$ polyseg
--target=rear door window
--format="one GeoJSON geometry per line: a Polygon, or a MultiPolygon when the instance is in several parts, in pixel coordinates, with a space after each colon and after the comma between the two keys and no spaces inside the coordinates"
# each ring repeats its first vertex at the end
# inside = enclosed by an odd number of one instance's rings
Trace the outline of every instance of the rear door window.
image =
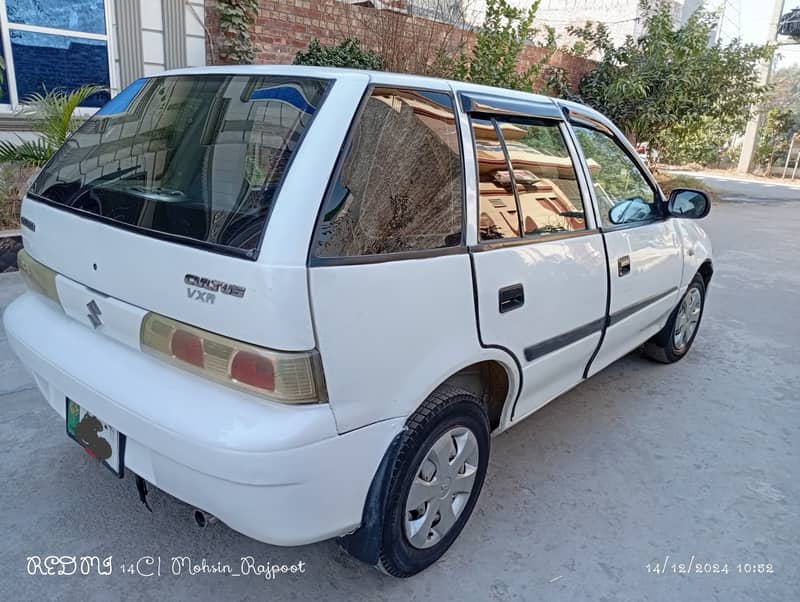
{"type": "Polygon", "coordinates": [[[313,250],[318,258],[339,258],[441,249],[460,245],[462,241],[463,192],[461,155],[451,96],[443,93],[410,89],[374,88],[367,100],[354,126],[344,160],[332,185],[322,211],[313,250]]]}
{"type": "Polygon", "coordinates": [[[586,229],[584,208],[575,169],[558,122],[502,118],[483,119],[472,117],[472,123],[479,177],[479,232],[481,241],[525,237],[534,237],[578,231],[586,229]]]}
{"type": "Polygon", "coordinates": [[[271,208],[289,164],[325,96],[329,81],[302,77],[226,75],[213,75],[155,77],[134,83],[87,121],[61,148],[33,184],[29,193],[39,198],[139,232],[255,258],[271,208]]]}

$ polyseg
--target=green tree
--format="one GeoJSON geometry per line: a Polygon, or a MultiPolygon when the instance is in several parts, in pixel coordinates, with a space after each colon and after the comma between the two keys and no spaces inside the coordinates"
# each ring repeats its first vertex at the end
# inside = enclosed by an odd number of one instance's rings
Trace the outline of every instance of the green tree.
{"type": "Polygon", "coordinates": [[[772,89],[766,104],[770,108],[777,108],[790,110],[796,113],[800,114],[800,65],[793,65],[775,71],[772,81],[772,89]]]}
{"type": "MultiPolygon", "coordinates": [[[[527,42],[536,35],[537,29],[532,25],[539,6],[539,0],[534,1],[526,10],[511,5],[505,0],[487,0],[485,20],[478,32],[476,42],[469,56],[463,54],[456,62],[453,74],[453,78],[494,86],[528,91],[532,90],[543,65],[550,56],[525,70],[519,68],[520,57],[527,42]]],[[[555,37],[552,29],[548,29],[548,47],[555,51],[555,37]]]]}
{"type": "Polygon", "coordinates": [[[737,40],[725,45],[710,43],[712,31],[717,21],[713,14],[699,10],[682,26],[675,28],[670,3],[643,0],[641,6],[644,16],[644,33],[638,38],[629,35],[620,46],[615,46],[605,25],[587,23],[583,28],[571,28],[570,32],[584,42],[591,51],[603,53],[597,68],[582,78],[579,91],[582,100],[611,117],[633,142],[648,142],[667,156],[702,135],[704,144],[720,147],[735,133],[743,129],[751,113],[751,108],[764,98],[769,89],[758,81],[759,62],[772,57],[774,47],[742,44],[737,40]]]}
{"type": "Polygon", "coordinates": [[[760,132],[756,153],[756,164],[769,172],[775,164],[781,165],[785,160],[791,141],[792,135],[800,132],[800,65],[794,65],[776,70],[772,79],[772,88],[767,98],[763,104],[763,109],[766,113],[766,118],[760,132]]]}
{"type": "Polygon", "coordinates": [[[306,50],[297,52],[294,59],[294,65],[308,65],[356,68],[360,69],[383,70],[383,61],[374,51],[362,48],[359,41],[354,38],[347,38],[335,46],[322,45],[318,39],[314,38],[309,44],[306,50]]]}
{"type": "Polygon", "coordinates": [[[759,139],[756,151],[756,163],[765,169],[767,174],[770,174],[774,165],[785,160],[793,134],[800,131],[800,115],[788,109],[775,107],[768,110],[764,125],[760,131],[759,139]]]}
{"type": "Polygon", "coordinates": [[[9,141],[0,141],[0,163],[11,163],[29,167],[42,167],[52,155],[82,123],[82,119],[75,117],[74,113],[78,106],[90,97],[106,89],[100,86],[86,85],[72,91],[54,90],[41,94],[37,93],[30,96],[22,103],[21,114],[30,120],[33,131],[40,135],[37,139],[30,141],[21,140],[16,143],[9,141]]]}

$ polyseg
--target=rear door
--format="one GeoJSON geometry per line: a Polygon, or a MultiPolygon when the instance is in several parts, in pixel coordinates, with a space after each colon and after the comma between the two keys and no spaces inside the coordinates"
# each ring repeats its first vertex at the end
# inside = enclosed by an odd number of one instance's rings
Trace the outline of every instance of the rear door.
{"type": "Polygon", "coordinates": [[[679,238],[672,222],[666,218],[660,192],[634,156],[633,149],[615,132],[596,121],[584,122],[572,111],[572,129],[586,159],[598,211],[598,218],[607,246],[609,261],[609,278],[611,289],[608,324],[601,346],[587,373],[594,374],[648,339],[662,327],[677,302],[683,267],[679,238]]]}
{"type": "Polygon", "coordinates": [[[466,102],[467,108],[475,107],[469,118],[474,144],[478,181],[478,241],[470,250],[474,269],[480,330],[484,345],[506,347],[516,356],[522,368],[523,386],[511,419],[518,419],[532,412],[580,381],[585,367],[598,344],[604,324],[607,292],[606,266],[602,239],[593,218],[585,184],[575,164],[575,155],[559,111],[548,101],[516,104],[510,117],[500,105],[497,112],[486,112],[492,101],[466,102]]]}

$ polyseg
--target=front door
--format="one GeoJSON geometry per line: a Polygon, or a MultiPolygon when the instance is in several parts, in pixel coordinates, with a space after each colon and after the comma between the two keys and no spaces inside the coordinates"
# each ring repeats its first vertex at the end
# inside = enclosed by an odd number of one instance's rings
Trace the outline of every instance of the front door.
{"type": "Polygon", "coordinates": [[[583,152],[590,173],[601,226],[607,245],[611,291],[607,329],[600,349],[587,373],[592,375],[644,342],[661,329],[678,300],[682,271],[682,258],[678,236],[672,221],[666,218],[660,194],[624,145],[612,132],[573,123],[573,130],[583,152]]]}
{"type": "Polygon", "coordinates": [[[604,324],[607,293],[606,265],[602,239],[593,219],[584,181],[578,178],[568,140],[566,124],[557,119],[518,118],[473,114],[470,119],[477,158],[479,204],[478,243],[470,249],[476,286],[480,329],[483,345],[499,345],[513,352],[522,367],[523,387],[511,417],[514,421],[532,412],[580,381],[587,363],[597,347],[604,324]]]}

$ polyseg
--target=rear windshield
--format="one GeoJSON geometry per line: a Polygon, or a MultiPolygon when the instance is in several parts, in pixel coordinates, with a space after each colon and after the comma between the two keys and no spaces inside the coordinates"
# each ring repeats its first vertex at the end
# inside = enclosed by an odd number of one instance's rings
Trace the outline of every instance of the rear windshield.
{"type": "Polygon", "coordinates": [[[268,215],[289,162],[322,101],[329,81],[301,77],[222,75],[197,75],[154,78],[137,81],[108,103],[79,129],[51,160],[30,188],[31,195],[141,232],[254,258],[257,252],[268,215]]]}

